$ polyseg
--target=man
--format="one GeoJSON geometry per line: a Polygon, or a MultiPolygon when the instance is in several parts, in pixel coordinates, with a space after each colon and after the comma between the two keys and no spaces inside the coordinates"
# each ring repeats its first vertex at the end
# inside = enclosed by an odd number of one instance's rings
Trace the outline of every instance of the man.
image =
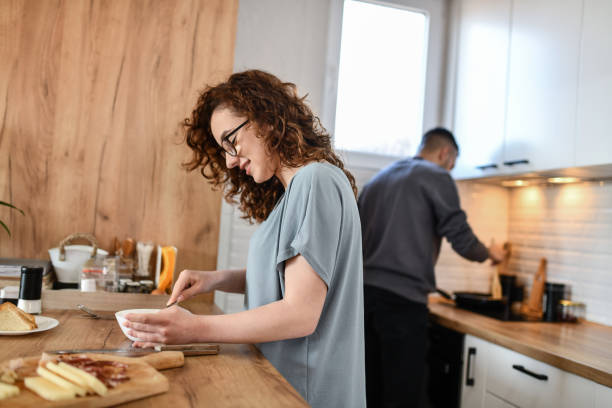
{"type": "Polygon", "coordinates": [[[435,128],[424,134],[417,156],[397,161],[381,171],[362,189],[358,202],[362,226],[364,261],[366,376],[367,406],[372,407],[405,407],[418,405],[422,387],[426,360],[428,310],[427,305],[428,294],[436,289],[434,267],[438,257],[442,237],[446,238],[458,254],[469,260],[482,262],[489,258],[496,262],[503,258],[503,249],[497,245],[487,248],[475,236],[460,205],[457,189],[449,172],[454,166],[459,148],[452,133],[443,128],[435,128]]]}

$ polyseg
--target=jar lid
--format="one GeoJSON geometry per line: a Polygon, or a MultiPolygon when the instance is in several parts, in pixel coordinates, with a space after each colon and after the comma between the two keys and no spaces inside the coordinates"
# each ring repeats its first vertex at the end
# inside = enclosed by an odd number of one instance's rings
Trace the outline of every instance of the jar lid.
{"type": "Polygon", "coordinates": [[[129,286],[140,286],[140,283],[138,282],[128,281],[130,282],[126,282],[126,285],[129,286]]]}
{"type": "Polygon", "coordinates": [[[572,301],[568,300],[561,300],[559,303],[564,306],[575,306],[580,307],[585,306],[585,304],[581,302],[572,301]]]}

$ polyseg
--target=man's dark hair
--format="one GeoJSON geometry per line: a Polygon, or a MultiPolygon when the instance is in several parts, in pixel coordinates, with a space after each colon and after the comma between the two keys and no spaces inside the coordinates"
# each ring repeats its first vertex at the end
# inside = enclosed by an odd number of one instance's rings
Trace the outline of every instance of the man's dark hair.
{"type": "Polygon", "coordinates": [[[459,151],[459,148],[454,136],[450,131],[445,128],[441,127],[436,127],[426,132],[423,136],[421,143],[419,147],[419,151],[433,151],[445,146],[449,145],[455,148],[458,155],[459,151]]]}

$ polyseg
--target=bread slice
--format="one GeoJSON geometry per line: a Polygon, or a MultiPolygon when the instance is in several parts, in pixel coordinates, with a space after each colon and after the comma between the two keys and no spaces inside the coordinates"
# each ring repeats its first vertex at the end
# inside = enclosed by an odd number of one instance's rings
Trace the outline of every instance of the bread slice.
{"type": "Polygon", "coordinates": [[[0,305],[0,330],[7,331],[21,331],[32,330],[37,328],[34,317],[24,312],[10,302],[6,302],[0,305]]]}
{"type": "Polygon", "coordinates": [[[32,323],[34,324],[34,328],[38,328],[37,327],[35,320],[35,316],[31,314],[25,312],[21,309],[18,307],[16,307],[15,310],[22,316],[26,318],[32,323]]]}

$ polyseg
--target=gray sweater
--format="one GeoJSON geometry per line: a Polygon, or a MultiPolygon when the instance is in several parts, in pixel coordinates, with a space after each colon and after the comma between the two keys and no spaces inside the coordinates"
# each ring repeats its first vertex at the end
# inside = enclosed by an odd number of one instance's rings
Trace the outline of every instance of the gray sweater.
{"type": "Polygon", "coordinates": [[[388,290],[414,302],[427,303],[427,294],[436,290],[434,267],[439,254],[442,237],[446,237],[455,251],[464,258],[474,261],[483,262],[488,258],[488,250],[478,239],[469,226],[465,212],[461,209],[456,185],[448,172],[440,166],[418,157],[396,161],[376,175],[363,189],[358,200],[362,227],[364,262],[364,284],[388,290]]]}

